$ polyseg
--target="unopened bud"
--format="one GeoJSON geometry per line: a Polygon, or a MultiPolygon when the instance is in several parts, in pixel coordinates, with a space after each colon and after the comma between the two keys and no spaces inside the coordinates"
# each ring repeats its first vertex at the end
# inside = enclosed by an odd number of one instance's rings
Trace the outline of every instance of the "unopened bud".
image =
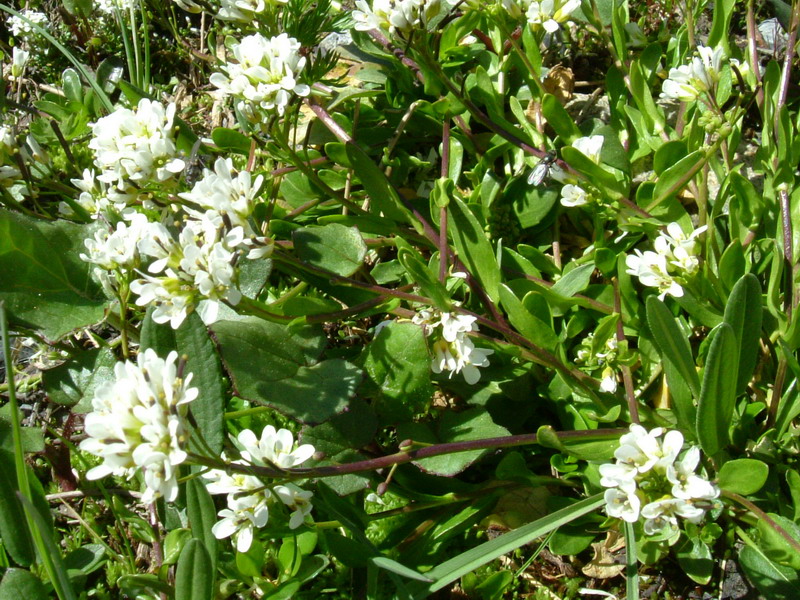
{"type": "Polygon", "coordinates": [[[399,451],[404,452],[411,450],[413,446],[413,440],[409,439],[407,439],[399,443],[399,451]]]}

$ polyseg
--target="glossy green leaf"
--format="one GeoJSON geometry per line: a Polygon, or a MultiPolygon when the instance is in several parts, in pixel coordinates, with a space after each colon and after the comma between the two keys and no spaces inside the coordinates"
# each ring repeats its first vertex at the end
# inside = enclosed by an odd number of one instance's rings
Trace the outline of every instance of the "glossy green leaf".
{"type": "MultiPolygon", "coordinates": [[[[735,393],[739,394],[743,393],[754,372],[759,354],[762,318],[763,314],[762,305],[761,287],[755,275],[746,273],[734,286],[725,308],[724,320],[731,326],[735,337],[737,352],[734,360],[737,370],[735,393]]],[[[728,376],[733,375],[729,369],[728,376]]]]}
{"type": "Polygon", "coordinates": [[[755,459],[743,458],[725,462],[719,471],[718,482],[719,487],[724,490],[747,496],[758,492],[764,485],[769,474],[769,468],[764,462],[755,459]]]}
{"type": "Polygon", "coordinates": [[[218,127],[211,131],[211,138],[216,146],[225,151],[237,153],[245,156],[249,155],[251,147],[251,139],[241,132],[231,129],[218,127]]]}
{"type": "Polygon", "coordinates": [[[203,542],[197,539],[191,539],[185,545],[178,561],[175,579],[175,600],[210,600],[213,596],[212,588],[213,580],[212,564],[203,542]]]}
{"type": "MultiPolygon", "coordinates": [[[[655,344],[664,362],[664,367],[668,382],[671,388],[676,388],[681,385],[688,387],[694,397],[699,399],[700,393],[700,381],[696,371],[690,345],[688,341],[676,323],[674,318],[664,303],[654,296],[650,296],[646,303],[646,312],[648,325],[652,333],[655,344]]],[[[694,429],[696,411],[691,397],[687,397],[682,394],[675,394],[673,407],[683,428],[689,432],[694,429]]]]}
{"type": "Polygon", "coordinates": [[[319,423],[346,409],[350,398],[354,395],[362,376],[361,370],[340,358],[317,362],[325,342],[320,329],[309,328],[291,331],[284,326],[254,318],[235,321],[220,321],[211,326],[220,347],[221,356],[239,395],[258,404],[268,405],[302,422],[319,423]]]}
{"type": "Polygon", "coordinates": [[[564,108],[557,98],[551,94],[545,94],[542,99],[542,113],[548,123],[565,142],[570,143],[582,135],[575,122],[575,120],[564,108]]]}
{"type": "Polygon", "coordinates": [[[56,367],[42,371],[42,383],[50,401],[60,404],[74,407],[73,412],[88,412],[92,409],[91,402],[97,389],[107,383],[114,380],[114,367],[117,362],[116,358],[109,348],[99,348],[82,352],[56,367]]]}
{"type": "Polygon", "coordinates": [[[729,430],[733,415],[736,392],[736,381],[731,375],[731,362],[736,360],[737,352],[735,335],[731,326],[723,322],[709,334],[714,336],[709,349],[698,402],[696,428],[699,443],[701,448],[707,455],[712,456],[727,445],[730,440],[729,430]]]}
{"type": "MultiPolygon", "coordinates": [[[[378,429],[378,421],[371,407],[361,400],[355,398],[350,404],[347,411],[317,426],[302,429],[299,441],[313,445],[317,452],[322,453],[323,458],[316,460],[312,457],[304,466],[313,467],[317,466],[343,464],[367,459],[368,455],[357,450],[369,445],[378,429]]],[[[365,473],[330,477],[325,478],[326,484],[339,495],[344,496],[363,489],[368,485],[369,475],[365,473]]]]}
{"type": "Polygon", "coordinates": [[[203,541],[210,559],[212,572],[216,572],[216,568],[218,549],[218,542],[211,529],[217,520],[217,512],[212,498],[201,478],[193,478],[186,483],[186,511],[193,538],[203,541]]]}
{"type": "Polygon", "coordinates": [[[352,142],[347,142],[345,151],[355,173],[359,178],[369,197],[371,211],[377,214],[381,213],[388,218],[400,222],[412,223],[414,221],[410,212],[403,204],[397,192],[388,180],[383,172],[364,151],[352,142]]]}
{"type": "Polygon", "coordinates": [[[224,425],[223,421],[224,401],[227,393],[224,385],[220,360],[215,346],[209,337],[208,330],[196,312],[189,314],[179,328],[174,330],[167,324],[157,324],[152,321],[152,309],[150,309],[143,324],[140,342],[142,349],[152,348],[163,359],[173,350],[177,351],[179,356],[188,356],[185,369],[186,377],[191,373],[192,379],[190,385],[199,389],[199,395],[190,405],[190,410],[206,443],[215,452],[221,451],[224,439],[224,425]]]}
{"type": "Polygon", "coordinates": [[[0,454],[0,537],[6,550],[16,564],[22,566],[30,566],[34,559],[34,545],[26,524],[25,514],[22,506],[17,496],[18,485],[14,465],[14,459],[11,453],[3,451],[0,454]]]}
{"type": "Polygon", "coordinates": [[[483,286],[488,296],[496,303],[499,299],[499,288],[501,277],[494,251],[481,226],[477,219],[466,204],[457,197],[453,197],[448,206],[448,211],[450,216],[448,230],[457,250],[459,258],[463,261],[472,274],[476,276],[483,286]]]}
{"type": "Polygon", "coordinates": [[[693,152],[668,168],[660,175],[657,181],[653,195],[654,200],[650,207],[645,208],[649,211],[666,199],[675,195],[689,183],[694,175],[702,166],[705,162],[705,156],[702,151],[698,150],[693,152]]]}
{"type": "Polygon", "coordinates": [[[31,572],[23,569],[11,568],[4,573],[0,586],[0,600],[49,600],[50,596],[47,592],[43,583],[31,572]]]}
{"type": "Polygon", "coordinates": [[[559,340],[551,326],[542,321],[529,311],[507,285],[501,284],[499,291],[500,299],[511,323],[521,334],[534,344],[551,352],[555,352],[559,345],[559,340]]]}
{"type": "Polygon", "coordinates": [[[295,249],[298,258],[312,265],[342,276],[349,276],[356,272],[362,265],[367,252],[367,248],[358,229],[333,223],[322,227],[312,227],[295,230],[292,235],[295,249]]]}
{"type": "Polygon", "coordinates": [[[430,270],[428,266],[416,254],[407,248],[401,248],[398,252],[398,260],[415,284],[419,285],[422,294],[431,300],[433,305],[443,311],[449,311],[451,307],[451,303],[447,291],[430,270]]]}
{"type": "MultiPolygon", "coordinates": [[[[65,96],[72,102],[82,103],[83,98],[83,86],[78,72],[71,68],[66,68],[62,74],[62,85],[65,96]]],[[[89,7],[89,12],[91,12],[91,2],[85,2],[89,7]]]]}
{"type": "Polygon", "coordinates": [[[103,318],[106,300],[99,287],[91,278],[91,266],[78,257],[84,249],[83,241],[89,234],[89,228],[64,221],[53,223],[0,209],[0,279],[3,283],[0,293],[0,301],[5,301],[10,322],[40,330],[47,339],[55,340],[76,328],[96,323],[103,318]]]}
{"type": "MultiPolygon", "coordinates": [[[[454,442],[507,436],[509,430],[493,422],[490,414],[478,408],[474,408],[458,413],[449,411],[442,414],[435,424],[435,428],[431,429],[425,425],[412,423],[400,423],[397,428],[398,439],[412,439],[426,443],[454,442]]],[[[473,450],[462,452],[423,459],[415,462],[423,471],[443,476],[453,476],[461,472],[487,452],[487,450],[473,450]]]]}
{"type": "Polygon", "coordinates": [[[383,327],[364,351],[363,367],[370,383],[374,385],[373,404],[375,410],[383,423],[394,423],[409,419],[424,412],[432,400],[434,389],[431,382],[430,359],[428,347],[422,327],[413,323],[394,321],[383,327]]]}
{"type": "Polygon", "coordinates": [[[711,551],[707,544],[697,538],[692,540],[687,540],[677,549],[676,554],[679,564],[684,572],[694,581],[702,585],[708,584],[711,580],[715,564],[711,551]]]}
{"type": "MultiPolygon", "coordinates": [[[[759,519],[756,526],[759,534],[758,543],[760,548],[770,560],[779,565],[800,570],[800,551],[791,544],[767,521],[763,519],[759,519]]],[[[795,541],[800,540],[800,526],[787,518],[774,513],[768,513],[769,517],[795,541]]]]}
{"type": "Polygon", "coordinates": [[[762,550],[751,545],[746,545],[739,553],[739,562],[748,578],[758,589],[764,597],[773,600],[796,600],[800,595],[800,574],[798,570],[779,565],[771,561],[762,550]]]}
{"type": "Polygon", "coordinates": [[[17,496],[21,502],[28,520],[37,531],[33,538],[40,538],[36,542],[38,552],[40,557],[46,552],[48,556],[47,560],[43,561],[52,583],[60,600],[78,600],[68,576],[59,547],[55,543],[53,536],[53,523],[44,517],[39,506],[35,506],[26,498],[17,492],[17,496]]]}

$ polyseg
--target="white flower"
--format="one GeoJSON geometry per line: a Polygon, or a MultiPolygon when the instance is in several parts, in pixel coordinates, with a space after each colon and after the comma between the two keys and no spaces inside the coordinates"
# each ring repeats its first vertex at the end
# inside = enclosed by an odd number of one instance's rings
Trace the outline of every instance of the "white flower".
{"type": "Polygon", "coordinates": [[[236,63],[228,63],[222,67],[223,73],[212,73],[209,81],[226,95],[231,95],[240,100],[236,107],[254,120],[260,119],[253,111],[255,107],[268,112],[277,111],[278,115],[283,115],[293,95],[300,96],[309,96],[310,86],[298,82],[298,73],[304,69],[306,59],[300,53],[301,46],[299,42],[285,33],[268,39],[257,33],[246,37],[231,47],[236,63]]]}
{"type": "Polygon", "coordinates": [[[178,488],[176,467],[186,459],[186,453],[183,449],[188,434],[185,425],[186,405],[197,397],[199,390],[188,386],[192,378],[191,374],[184,379],[177,377],[177,353],[172,351],[164,361],[150,348],[138,355],[136,364],[128,361],[115,365],[115,380],[100,387],[92,400],[93,411],[86,416],[84,428],[88,437],[80,443],[80,449],[103,458],[103,463],[87,472],[87,478],[91,480],[113,474],[131,477],[139,470],[143,470],[146,488],[141,502],[149,503],[162,496],[171,503],[177,496],[178,488]]]}
{"type": "Polygon", "coordinates": [[[634,250],[636,254],[626,256],[627,273],[637,276],[642,284],[649,287],[656,287],[659,291],[659,298],[663,300],[667,294],[677,298],[683,296],[683,287],[668,273],[667,256],[649,250],[642,253],[638,250],[634,250]]]}
{"type": "Polygon", "coordinates": [[[95,155],[95,165],[101,170],[98,180],[111,184],[115,184],[123,190],[130,181],[142,186],[151,181],[164,182],[185,169],[184,161],[178,158],[173,127],[176,105],[171,103],[165,108],[161,103],[142,98],[135,111],[121,107],[92,124],[93,137],[89,144],[95,155]]]}
{"type": "Polygon", "coordinates": [[[599,470],[601,477],[600,484],[605,487],[617,487],[628,493],[634,493],[637,487],[636,478],[639,472],[636,466],[632,463],[620,462],[600,465],[599,470]]]}
{"type": "Polygon", "coordinates": [[[315,451],[314,447],[310,444],[303,444],[296,448],[292,432],[286,429],[276,430],[273,425],[268,425],[263,429],[260,439],[256,438],[255,433],[248,429],[244,430],[238,435],[237,440],[255,462],[263,464],[270,464],[282,469],[289,469],[297,466],[312,457],[315,451]]]}
{"type": "Polygon", "coordinates": [[[513,19],[519,19],[522,15],[526,13],[532,1],[537,1],[535,0],[500,0],[500,3],[513,19]]]}
{"type": "Polygon", "coordinates": [[[15,80],[21,77],[30,57],[30,53],[16,46],[12,49],[12,62],[10,79],[15,80]]]}
{"type": "Polygon", "coordinates": [[[273,491],[280,501],[293,511],[290,517],[289,525],[290,529],[296,529],[302,525],[306,516],[310,513],[313,508],[310,500],[314,496],[311,491],[304,490],[292,483],[288,483],[285,485],[274,486],[273,491]]]}
{"type": "Polygon", "coordinates": [[[646,519],[644,526],[645,534],[652,535],[661,532],[666,526],[672,529],[677,527],[677,516],[681,517],[691,522],[695,523],[701,520],[705,513],[703,509],[695,506],[689,501],[677,498],[665,498],[645,505],[641,510],[641,516],[646,519]]]}
{"type": "Polygon", "coordinates": [[[459,336],[479,329],[475,323],[477,317],[469,315],[460,315],[448,312],[442,312],[439,323],[442,329],[442,337],[449,342],[455,342],[459,336]]]}
{"type": "MultiPolygon", "coordinates": [[[[8,20],[8,25],[11,33],[14,37],[31,38],[34,31],[30,23],[17,16],[11,16],[8,20]]],[[[44,29],[47,29],[48,20],[47,16],[43,13],[27,9],[19,11],[21,16],[36,25],[44,29]]]]}
{"type": "Polygon", "coordinates": [[[625,463],[636,467],[638,473],[645,473],[655,466],[662,457],[661,446],[658,438],[663,432],[663,428],[656,428],[648,432],[644,427],[632,423],[628,433],[620,437],[620,445],[615,451],[614,456],[621,463],[625,463]]]}
{"type": "Polygon", "coordinates": [[[443,339],[437,340],[433,346],[434,355],[431,366],[432,371],[437,374],[446,371],[450,371],[450,377],[456,373],[462,373],[466,382],[473,385],[478,382],[480,378],[478,367],[484,367],[489,365],[488,356],[493,354],[494,350],[476,348],[470,339],[464,334],[460,334],[453,342],[449,343],[443,339]]]}
{"type": "Polygon", "coordinates": [[[606,511],[608,515],[632,523],[638,520],[641,502],[638,496],[634,493],[627,493],[621,489],[611,488],[605,491],[604,497],[606,504],[606,511]]]}
{"type": "Polygon", "coordinates": [[[663,82],[661,97],[666,98],[672,98],[687,102],[695,101],[701,94],[711,91],[719,80],[721,73],[721,64],[724,57],[724,51],[722,45],[714,49],[699,45],[697,49],[699,56],[692,58],[690,63],[670,70],[668,79],[663,82]]]}
{"type": "Polygon", "coordinates": [[[667,479],[672,483],[672,495],[685,500],[694,499],[713,499],[719,496],[719,489],[709,481],[695,474],[700,458],[700,450],[696,447],[691,447],[681,461],[676,461],[668,466],[666,472],[667,479]]]}
{"type": "Polygon", "coordinates": [[[586,205],[589,201],[589,197],[586,191],[580,186],[572,184],[567,184],[562,187],[561,194],[561,205],[567,207],[574,207],[586,205]]]}
{"type": "Polygon", "coordinates": [[[286,4],[289,0],[221,0],[220,8],[216,16],[222,20],[228,20],[242,22],[252,22],[256,14],[264,12],[268,6],[274,7],[279,5],[286,4]]]}
{"type": "Polygon", "coordinates": [[[221,539],[233,536],[238,552],[247,552],[252,544],[254,536],[254,529],[264,527],[268,520],[269,513],[266,501],[266,496],[252,495],[246,495],[239,498],[228,496],[228,508],[219,511],[218,516],[223,518],[212,527],[212,533],[217,539],[221,539]]]}
{"type": "Polygon", "coordinates": [[[138,0],[97,0],[96,6],[98,10],[102,15],[109,16],[114,16],[118,10],[124,15],[127,13],[138,4],[138,0]]]}
{"type": "Polygon", "coordinates": [[[528,22],[533,28],[542,27],[547,33],[554,33],[559,30],[560,24],[568,20],[574,11],[580,8],[580,0],[538,0],[533,0],[527,9],[526,16],[528,22]]]}
{"type": "MultiPolygon", "coordinates": [[[[77,187],[80,193],[74,201],[89,214],[92,218],[96,219],[101,216],[109,217],[114,213],[125,214],[127,206],[136,200],[136,194],[121,190],[97,179],[94,171],[90,169],[84,169],[81,179],[70,179],[71,183],[77,187]]],[[[59,212],[65,216],[71,216],[75,213],[68,203],[62,201],[59,205],[59,212]]]]}
{"type": "Polygon", "coordinates": [[[600,164],[600,155],[604,141],[604,137],[601,135],[592,135],[594,136],[582,137],[576,140],[571,145],[596,164],[600,164]]]}
{"type": "Polygon", "coordinates": [[[352,14],[355,24],[354,29],[362,31],[369,31],[375,29],[381,30],[394,34],[398,32],[406,35],[416,28],[424,28],[445,9],[449,11],[449,6],[442,6],[441,0],[373,0],[371,8],[366,0],[356,0],[356,6],[358,10],[354,10],[352,14]]]}

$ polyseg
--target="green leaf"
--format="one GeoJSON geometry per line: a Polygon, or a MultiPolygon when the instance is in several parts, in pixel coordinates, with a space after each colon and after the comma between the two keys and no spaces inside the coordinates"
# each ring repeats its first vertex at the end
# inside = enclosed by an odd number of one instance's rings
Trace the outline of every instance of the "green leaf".
{"type": "Polygon", "coordinates": [[[35,575],[28,571],[23,569],[11,568],[6,571],[0,583],[0,600],[48,600],[50,597],[41,581],[35,575]]]}
{"type": "Polygon", "coordinates": [[[394,321],[383,327],[370,344],[364,349],[363,367],[368,379],[377,389],[373,397],[374,408],[383,423],[390,424],[409,419],[425,411],[431,402],[434,390],[431,380],[428,348],[422,326],[407,322],[403,323],[394,321]]]}
{"type": "Polygon", "coordinates": [[[425,574],[433,582],[424,586],[413,584],[413,599],[421,599],[455,581],[465,574],[546,534],[597,509],[605,503],[601,493],[583,500],[563,509],[556,511],[545,517],[532,522],[477,546],[453,558],[439,564],[425,574]]]}
{"type": "Polygon", "coordinates": [[[203,541],[210,559],[212,573],[216,573],[216,568],[218,549],[218,542],[211,529],[217,520],[217,512],[212,498],[207,490],[205,485],[200,478],[193,478],[186,483],[186,511],[193,538],[203,541]]]}
{"type": "MultiPolygon", "coordinates": [[[[730,325],[734,333],[737,351],[733,359],[737,368],[735,395],[743,393],[753,374],[758,358],[761,333],[762,315],[762,304],[761,287],[755,274],[747,273],[734,286],[725,308],[724,321],[730,325]]],[[[728,376],[732,377],[732,372],[728,371],[728,376]]]]}
{"type": "Polygon", "coordinates": [[[345,148],[347,157],[355,173],[360,180],[370,199],[370,211],[376,214],[382,213],[385,217],[399,222],[410,223],[414,222],[411,212],[404,206],[399,195],[383,173],[367,154],[352,142],[347,142],[345,148]]]}
{"type": "Polygon", "coordinates": [[[575,122],[575,120],[565,109],[555,96],[551,94],[544,94],[542,101],[542,113],[547,122],[566,143],[570,143],[577,139],[582,135],[575,122]]]}
{"type": "Polygon", "coordinates": [[[190,313],[178,329],[174,330],[167,324],[156,324],[152,319],[152,307],[143,322],[140,342],[142,349],[152,348],[163,359],[174,349],[179,355],[188,357],[185,369],[186,376],[192,375],[191,386],[199,389],[199,395],[190,405],[190,410],[198,425],[201,434],[211,449],[216,452],[221,451],[224,439],[224,427],[223,416],[226,393],[220,361],[214,344],[209,337],[207,329],[196,312],[190,313]]]}
{"type": "Polygon", "coordinates": [[[667,198],[675,195],[689,183],[693,176],[706,160],[705,155],[702,151],[697,150],[675,163],[664,171],[658,178],[653,194],[653,203],[645,209],[650,211],[657,205],[667,198]]]}
{"type": "Polygon", "coordinates": [[[384,556],[376,556],[369,559],[369,562],[380,568],[391,572],[406,578],[427,583],[432,581],[431,579],[421,574],[415,570],[405,566],[398,562],[384,556]]]}
{"type": "Polygon", "coordinates": [[[551,291],[567,298],[571,297],[585,290],[589,283],[590,279],[595,267],[593,263],[586,263],[572,269],[566,273],[552,286],[551,291]]]}
{"type": "Polygon", "coordinates": [[[78,257],[84,249],[83,240],[88,234],[88,228],[63,221],[51,223],[0,209],[0,279],[3,283],[0,293],[0,301],[6,301],[10,322],[40,330],[49,340],[55,340],[76,328],[96,323],[103,318],[106,301],[99,287],[90,277],[91,266],[78,257]]]}
{"type": "Polygon", "coordinates": [[[707,585],[710,581],[712,576],[715,563],[710,549],[707,544],[698,539],[687,539],[684,543],[676,552],[678,562],[685,573],[694,581],[702,585],[707,585]]]}
{"type": "Polygon", "coordinates": [[[317,328],[289,329],[282,325],[251,318],[237,321],[221,321],[214,324],[212,329],[218,341],[223,361],[233,380],[234,386],[239,395],[258,404],[271,406],[289,416],[305,423],[319,423],[345,410],[361,381],[362,371],[340,358],[316,362],[326,340],[317,328]]]}
{"type": "MultiPolygon", "coordinates": [[[[654,296],[649,296],[646,302],[646,313],[648,325],[653,336],[655,344],[664,363],[664,367],[670,387],[675,388],[682,384],[688,387],[695,398],[700,397],[700,381],[696,371],[690,345],[688,341],[681,331],[671,313],[664,303],[654,296]]],[[[682,429],[689,431],[694,429],[696,411],[691,399],[676,393],[673,397],[675,411],[682,429]]]]}
{"type": "Polygon", "coordinates": [[[159,579],[156,575],[147,574],[141,575],[122,575],[117,581],[117,586],[126,596],[124,597],[137,598],[144,594],[163,593],[169,598],[174,598],[174,591],[172,587],[159,579]]]}
{"type": "MultiPolygon", "coordinates": [[[[796,570],[800,570],[800,552],[791,544],[765,519],[759,519],[756,526],[759,534],[759,546],[770,559],[779,565],[789,567],[796,570]]],[[[774,513],[767,513],[771,519],[789,535],[793,540],[800,540],[800,526],[789,519],[774,513]]]]}
{"type": "Polygon", "coordinates": [[[164,538],[162,544],[163,557],[162,564],[169,565],[175,564],[179,559],[180,555],[186,544],[189,540],[193,539],[192,532],[190,529],[181,528],[170,531],[164,538]]]}
{"type": "Polygon", "coordinates": [[[457,250],[459,258],[463,261],[472,274],[478,278],[492,302],[499,302],[499,287],[501,279],[500,271],[495,257],[495,253],[480,224],[467,205],[454,195],[448,206],[449,217],[448,230],[457,250]]]}
{"type": "Polygon", "coordinates": [[[240,154],[245,156],[249,156],[251,145],[251,139],[241,132],[226,128],[218,127],[211,131],[211,138],[216,146],[223,150],[240,154]]]}
{"type": "Polygon", "coordinates": [[[0,454],[0,537],[6,550],[17,565],[24,566],[30,566],[34,559],[34,545],[27,526],[23,508],[17,496],[18,487],[13,455],[2,450],[0,454]]]}
{"type": "Polygon", "coordinates": [[[735,360],[737,354],[735,334],[729,324],[722,323],[709,334],[714,336],[709,349],[698,403],[696,427],[698,439],[701,448],[707,455],[712,456],[727,445],[730,441],[729,430],[733,414],[735,401],[735,379],[730,377],[731,361],[735,360]]]}
{"type": "Polygon", "coordinates": [[[767,599],[774,600],[794,600],[800,596],[800,575],[797,570],[775,564],[764,553],[761,549],[748,545],[739,552],[739,561],[748,578],[767,599]]]}
{"type": "Polygon", "coordinates": [[[411,278],[420,288],[423,294],[430,299],[433,305],[443,311],[449,311],[451,307],[450,299],[446,289],[431,272],[429,267],[413,251],[408,248],[400,248],[398,251],[398,259],[400,263],[411,278]]]}
{"type": "Polygon", "coordinates": [[[90,574],[98,569],[106,560],[105,554],[106,550],[104,546],[100,544],[85,544],[69,553],[64,559],[64,565],[70,574],[75,573],[86,575],[90,574]]]}
{"type": "Polygon", "coordinates": [[[55,403],[74,407],[73,412],[83,413],[91,411],[91,402],[97,389],[106,383],[114,380],[113,371],[117,360],[109,348],[99,348],[82,352],[56,367],[42,371],[42,383],[50,401],[55,403]]]}
{"type": "MultiPolygon", "coordinates": [[[[66,68],[62,74],[62,85],[65,96],[72,102],[82,103],[83,99],[83,86],[81,82],[79,74],[73,68],[66,68]]],[[[91,12],[91,2],[86,2],[90,8],[89,7],[89,12],[91,12]]]]}
{"type": "Polygon", "coordinates": [[[349,276],[355,273],[362,265],[367,252],[367,248],[358,229],[333,223],[320,227],[312,227],[295,230],[292,234],[295,250],[298,258],[312,265],[342,276],[349,276]]]}
{"type": "MultiPolygon", "coordinates": [[[[360,399],[354,399],[350,404],[347,411],[330,419],[321,425],[301,430],[300,442],[312,444],[316,450],[325,456],[320,460],[312,459],[302,465],[310,467],[343,464],[367,459],[369,457],[356,449],[370,445],[378,427],[378,422],[370,406],[360,399]]],[[[344,496],[365,488],[369,482],[366,474],[349,474],[342,476],[326,477],[325,482],[339,495],[344,496]]]]}
{"type": "Polygon", "coordinates": [[[764,462],[753,459],[744,458],[728,461],[723,464],[719,472],[718,484],[721,489],[747,496],[758,492],[763,486],[769,474],[769,468],[764,462]]]}
{"type": "Polygon", "coordinates": [[[551,352],[556,352],[559,345],[559,341],[551,326],[538,318],[525,308],[523,304],[507,285],[501,284],[499,294],[502,305],[506,312],[512,325],[524,336],[534,344],[551,352]]]}
{"type": "Polygon", "coordinates": [[[73,589],[64,564],[60,550],[56,545],[53,536],[53,524],[44,518],[39,508],[34,506],[28,499],[18,492],[17,495],[32,526],[36,528],[39,539],[37,543],[37,550],[40,557],[46,552],[48,556],[47,560],[43,561],[52,583],[60,600],[77,600],[77,596],[73,589]]]}
{"type": "MultiPolygon", "coordinates": [[[[480,408],[475,408],[460,412],[445,412],[435,423],[435,432],[423,424],[405,423],[398,425],[397,430],[398,439],[410,439],[426,443],[456,442],[505,436],[509,434],[507,429],[496,424],[485,410],[480,408]]],[[[423,459],[415,462],[423,471],[443,476],[453,476],[461,472],[487,452],[487,450],[473,450],[462,452],[423,459]]]]}
{"type": "Polygon", "coordinates": [[[175,578],[175,600],[208,600],[213,597],[213,577],[211,560],[203,543],[197,539],[192,539],[187,542],[179,558],[175,578]]]}

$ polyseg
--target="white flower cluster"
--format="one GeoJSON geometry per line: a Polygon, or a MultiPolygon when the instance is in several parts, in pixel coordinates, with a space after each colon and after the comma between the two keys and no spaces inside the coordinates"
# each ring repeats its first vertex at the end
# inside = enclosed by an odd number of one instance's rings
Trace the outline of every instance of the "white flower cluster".
{"type": "Polygon", "coordinates": [[[15,46],[12,50],[12,60],[9,75],[8,73],[9,79],[13,81],[21,78],[30,59],[30,52],[27,51],[19,47],[15,46]]]}
{"type": "Polygon", "coordinates": [[[103,182],[116,185],[120,190],[125,190],[132,184],[140,186],[152,181],[163,182],[184,170],[185,162],[179,158],[175,142],[174,120],[176,108],[175,104],[169,104],[166,108],[158,102],[142,98],[135,110],[120,107],[91,125],[94,138],[88,143],[95,156],[95,164],[101,172],[97,179],[103,182]]]}
{"type": "Polygon", "coordinates": [[[448,312],[440,312],[436,310],[422,309],[411,319],[414,323],[423,326],[426,335],[434,338],[433,345],[434,356],[430,367],[434,373],[450,372],[450,378],[455,373],[462,373],[467,383],[472,384],[477,383],[481,377],[478,367],[484,367],[489,365],[488,356],[493,354],[493,350],[475,347],[468,334],[479,330],[475,323],[476,317],[468,315],[460,315],[448,312]]]}
{"type": "Polygon", "coordinates": [[[176,363],[178,356],[173,350],[164,361],[150,348],[138,355],[136,364],[129,361],[118,363],[115,367],[115,381],[105,384],[96,391],[92,403],[93,411],[86,416],[84,428],[88,437],[80,443],[80,449],[102,458],[103,463],[87,472],[87,478],[93,480],[112,474],[133,477],[140,469],[143,473],[146,487],[141,502],[149,503],[160,497],[173,502],[178,495],[177,468],[186,458],[185,445],[187,437],[185,422],[188,404],[198,396],[198,389],[188,386],[193,376],[178,377],[176,363]]]}
{"type": "Polygon", "coordinates": [[[221,0],[220,4],[220,8],[216,16],[220,19],[241,22],[250,22],[254,19],[256,14],[260,14],[266,10],[268,6],[273,7],[287,3],[289,0],[221,0]]]}
{"type": "Polygon", "coordinates": [[[720,79],[724,50],[721,45],[714,49],[704,46],[697,46],[699,56],[693,57],[689,64],[670,69],[669,78],[663,82],[661,97],[676,99],[686,102],[694,101],[700,96],[713,90],[720,79]]]}
{"type": "Polygon", "coordinates": [[[354,29],[361,31],[380,30],[393,34],[397,33],[408,34],[415,28],[425,28],[436,17],[450,9],[449,5],[438,0],[373,0],[371,7],[366,0],[356,0],[356,6],[358,10],[354,10],[352,15],[355,22],[354,29]]]}
{"type": "Polygon", "coordinates": [[[139,0],[97,0],[96,7],[101,14],[111,16],[115,15],[118,10],[124,14],[137,6],[139,0]]]}
{"type": "Polygon", "coordinates": [[[28,21],[43,29],[47,29],[48,18],[44,13],[35,11],[28,9],[20,11],[20,14],[23,18],[12,16],[8,19],[8,26],[13,36],[22,38],[31,41],[37,34],[28,21]]]}
{"type": "Polygon", "coordinates": [[[85,240],[88,253],[80,255],[83,260],[98,265],[95,274],[109,295],[116,295],[121,284],[126,284],[133,272],[140,275],[130,283],[130,290],[137,295],[136,304],[143,307],[154,304],[153,320],[158,323],[168,323],[177,329],[195,307],[206,325],[217,320],[220,302],[225,301],[235,305],[241,300],[241,294],[236,287],[236,264],[242,255],[250,259],[267,257],[273,249],[272,241],[255,230],[249,220],[254,207],[255,193],[262,180],[258,177],[253,185],[249,171],[235,174],[231,160],[219,158],[215,164],[215,171],[205,170],[203,178],[196,183],[191,191],[180,195],[194,205],[187,208],[188,217],[176,238],[163,224],[150,222],[145,215],[131,211],[125,213],[114,231],[98,231],[94,238],[85,240]],[[141,270],[149,262],[145,273],[141,270]]]}
{"type": "Polygon", "coordinates": [[[712,505],[711,501],[719,496],[719,489],[707,479],[697,473],[701,453],[697,447],[691,447],[683,453],[684,440],[681,432],[673,430],[667,432],[662,428],[655,428],[649,432],[640,425],[632,424],[629,432],[620,438],[620,445],[615,452],[616,463],[600,465],[601,485],[608,488],[605,493],[607,515],[632,523],[644,518],[644,530],[647,535],[666,534],[671,536],[678,531],[678,516],[692,523],[698,523],[712,505]]]}
{"type": "MultiPolygon", "coordinates": [[[[74,202],[89,214],[91,218],[96,219],[103,217],[112,217],[124,213],[127,207],[137,199],[137,194],[121,190],[115,186],[99,180],[95,172],[90,169],[84,169],[81,179],[70,179],[71,183],[77,187],[80,192],[74,202]]],[[[68,217],[73,216],[75,211],[68,203],[62,201],[59,205],[59,213],[68,217]]]]}
{"type": "Polygon", "coordinates": [[[642,285],[659,288],[659,298],[663,300],[667,294],[677,298],[683,296],[684,292],[681,281],[696,274],[699,270],[698,245],[696,238],[706,230],[707,226],[698,227],[687,236],[677,223],[671,223],[666,227],[667,231],[660,233],[654,244],[655,251],[647,251],[643,253],[637,249],[634,254],[626,257],[627,273],[638,277],[642,285]]]}
{"type": "MultiPolygon", "coordinates": [[[[270,500],[276,498],[292,511],[289,522],[290,529],[300,527],[312,509],[311,499],[314,494],[291,483],[270,488],[254,475],[236,473],[230,474],[221,470],[211,470],[203,475],[211,481],[207,487],[210,494],[227,494],[227,507],[217,514],[222,518],[211,529],[217,539],[233,537],[238,552],[246,552],[252,544],[255,529],[263,528],[268,521],[270,500]]],[[[231,462],[236,465],[247,465],[269,466],[288,469],[298,466],[310,458],[315,452],[313,445],[305,444],[295,447],[292,433],[286,429],[277,430],[269,424],[258,439],[252,430],[243,430],[237,438],[241,459],[231,462]]]]}
{"type": "Polygon", "coordinates": [[[222,66],[223,73],[213,73],[208,81],[226,94],[239,99],[237,106],[241,113],[254,122],[259,119],[258,109],[269,112],[275,111],[282,116],[293,96],[309,96],[311,87],[298,81],[298,74],[305,67],[306,59],[300,53],[301,46],[297,40],[284,33],[268,39],[258,33],[245,37],[239,42],[233,43],[230,49],[236,61],[222,66]]]}
{"type": "Polygon", "coordinates": [[[555,33],[559,29],[561,24],[567,21],[576,10],[580,8],[580,0],[501,0],[502,5],[513,18],[517,19],[524,15],[529,24],[535,29],[542,28],[548,33],[555,33]]]}

